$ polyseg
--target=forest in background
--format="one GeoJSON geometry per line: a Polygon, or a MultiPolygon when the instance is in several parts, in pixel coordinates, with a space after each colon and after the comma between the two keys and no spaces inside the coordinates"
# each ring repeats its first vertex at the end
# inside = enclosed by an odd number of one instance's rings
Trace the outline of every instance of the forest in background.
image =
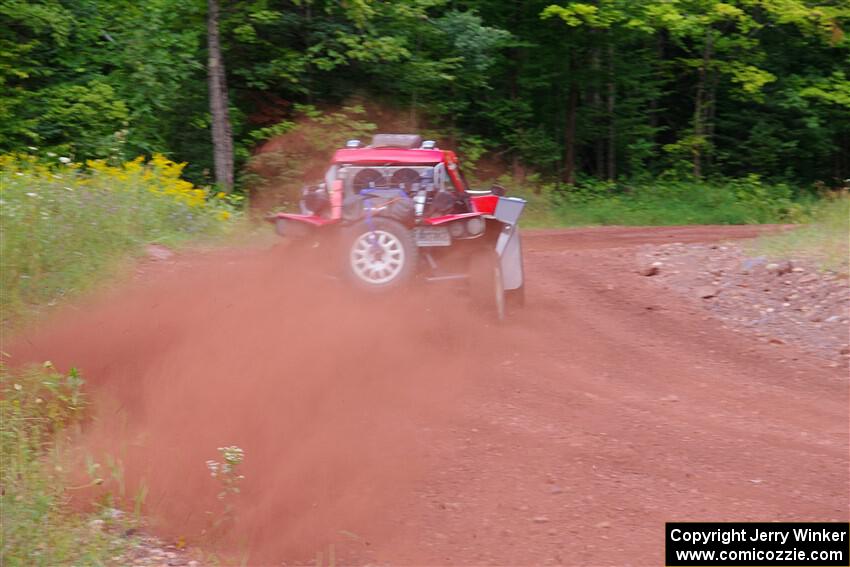
{"type": "Polygon", "coordinates": [[[184,173],[198,185],[214,182],[208,78],[208,8],[215,6],[239,189],[246,164],[262,142],[287,131],[306,116],[313,121],[329,116],[345,131],[347,116],[356,128],[392,115],[392,127],[436,133],[445,144],[459,149],[469,163],[495,164],[519,181],[527,177],[568,184],[608,180],[739,178],[753,174],[771,182],[840,187],[850,175],[850,40],[844,31],[850,18],[850,7],[845,0],[604,0],[577,2],[478,0],[333,1],[309,0],[1,0],[0,9],[0,153],[36,148],[80,161],[99,157],[118,162],[157,152],[188,165],[184,173]],[[353,108],[356,117],[338,111],[353,108]]]}

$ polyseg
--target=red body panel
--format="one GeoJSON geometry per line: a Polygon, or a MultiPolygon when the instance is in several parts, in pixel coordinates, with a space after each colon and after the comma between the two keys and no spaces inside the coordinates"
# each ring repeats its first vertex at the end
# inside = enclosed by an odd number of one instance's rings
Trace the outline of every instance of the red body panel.
{"type": "Polygon", "coordinates": [[[484,196],[471,197],[472,206],[480,213],[490,215],[494,214],[498,201],[499,197],[495,195],[482,195],[484,196]]]}
{"type": "MultiPolygon", "coordinates": [[[[280,237],[305,240],[321,246],[320,255],[330,243],[319,243],[327,232],[337,233],[352,225],[351,234],[341,234],[340,244],[353,246],[354,238],[360,247],[364,231],[374,233],[377,229],[369,221],[357,222],[361,217],[355,214],[343,216],[343,204],[347,198],[371,197],[355,182],[355,176],[366,170],[375,169],[383,181],[372,183],[388,190],[370,196],[384,199],[374,206],[362,206],[367,215],[385,215],[401,222],[400,233],[409,232],[415,246],[423,249],[422,260],[411,267],[403,264],[385,280],[383,270],[387,263],[370,247],[367,259],[341,263],[338,276],[351,276],[358,287],[378,290],[404,284],[408,278],[421,275],[426,281],[450,281],[474,278],[479,270],[464,261],[463,254],[474,255],[481,249],[468,246],[461,241],[477,238],[489,230],[491,237],[480,240],[487,256],[494,255],[500,282],[492,282],[497,293],[515,290],[522,292],[525,280],[522,263],[522,250],[516,225],[527,201],[469,189],[454,152],[435,148],[399,147],[406,145],[419,146],[419,136],[388,136],[375,139],[374,143],[385,147],[359,147],[359,141],[346,148],[337,150],[321,184],[303,189],[301,211],[317,210],[320,214],[279,213],[266,217],[280,237]],[[412,167],[421,183],[411,185],[417,191],[407,191],[407,183],[395,183],[389,174],[412,167]],[[468,212],[429,217],[435,209],[426,207],[429,201],[442,207],[437,197],[445,197],[444,192],[450,193],[452,208],[441,210],[463,210],[468,212]],[[397,200],[389,189],[402,190],[413,200],[413,211],[406,206],[393,211],[388,206],[397,200]]],[[[353,207],[363,204],[352,201],[352,213],[360,212],[353,207]]],[[[381,242],[373,241],[376,248],[381,242]]]]}
{"type": "Polygon", "coordinates": [[[434,165],[444,161],[444,154],[448,153],[441,150],[407,149],[393,148],[347,148],[336,151],[333,158],[333,163],[364,164],[395,164],[418,165],[434,165]]]}
{"type": "Polygon", "coordinates": [[[472,212],[470,213],[465,213],[446,215],[438,217],[429,218],[423,219],[423,222],[428,225],[438,225],[460,219],[482,216],[482,213],[478,212],[472,212]]]}

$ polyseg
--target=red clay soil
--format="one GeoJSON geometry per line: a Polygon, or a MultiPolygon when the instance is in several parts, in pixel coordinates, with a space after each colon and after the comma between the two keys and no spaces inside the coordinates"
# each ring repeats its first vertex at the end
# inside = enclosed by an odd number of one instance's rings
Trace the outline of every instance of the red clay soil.
{"type": "Polygon", "coordinates": [[[423,287],[394,298],[364,298],[317,274],[292,249],[246,250],[184,257],[150,266],[134,285],[73,309],[22,335],[8,348],[17,363],[46,360],[81,369],[95,398],[96,414],[81,445],[104,463],[106,454],[122,459],[127,503],[142,481],[149,488],[144,508],[159,536],[223,548],[250,565],[299,564],[332,551],[338,564],[377,563],[431,565],[661,565],[664,521],[848,520],[848,379],[846,371],[784,345],[766,344],[733,332],[685,299],[659,295],[655,286],[635,271],[635,247],[645,243],[710,241],[751,236],[758,230],[748,227],[547,230],[525,235],[528,305],[501,326],[490,325],[448,286],[423,287]],[[225,537],[199,536],[221,512],[205,462],[230,443],[245,449],[244,492],[235,499],[236,521],[225,537]]]}

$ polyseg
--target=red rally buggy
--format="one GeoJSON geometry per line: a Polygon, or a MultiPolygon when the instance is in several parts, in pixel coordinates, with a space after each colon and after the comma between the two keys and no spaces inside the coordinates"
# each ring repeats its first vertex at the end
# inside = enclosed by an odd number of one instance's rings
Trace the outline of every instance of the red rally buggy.
{"type": "Polygon", "coordinates": [[[504,190],[497,186],[485,191],[474,191],[468,187],[454,152],[437,148],[433,141],[424,141],[417,135],[379,134],[364,148],[358,140],[350,140],[344,148],[336,151],[322,183],[303,189],[300,214],[279,213],[269,217],[279,235],[289,238],[308,239],[340,253],[339,272],[355,286],[363,290],[379,292],[397,288],[417,277],[427,281],[467,280],[472,299],[499,319],[504,318],[506,302],[524,304],[524,279],[521,242],[517,224],[526,202],[522,199],[504,196],[504,190]]]}

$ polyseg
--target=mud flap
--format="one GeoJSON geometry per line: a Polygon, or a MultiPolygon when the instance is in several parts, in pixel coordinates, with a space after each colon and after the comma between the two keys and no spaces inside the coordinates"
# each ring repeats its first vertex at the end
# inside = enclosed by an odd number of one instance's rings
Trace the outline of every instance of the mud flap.
{"type": "Polygon", "coordinates": [[[500,197],[494,213],[495,218],[503,223],[496,245],[496,251],[500,259],[504,290],[513,290],[521,288],[524,283],[524,278],[521,241],[517,222],[526,204],[524,199],[509,197],[500,197]]]}

